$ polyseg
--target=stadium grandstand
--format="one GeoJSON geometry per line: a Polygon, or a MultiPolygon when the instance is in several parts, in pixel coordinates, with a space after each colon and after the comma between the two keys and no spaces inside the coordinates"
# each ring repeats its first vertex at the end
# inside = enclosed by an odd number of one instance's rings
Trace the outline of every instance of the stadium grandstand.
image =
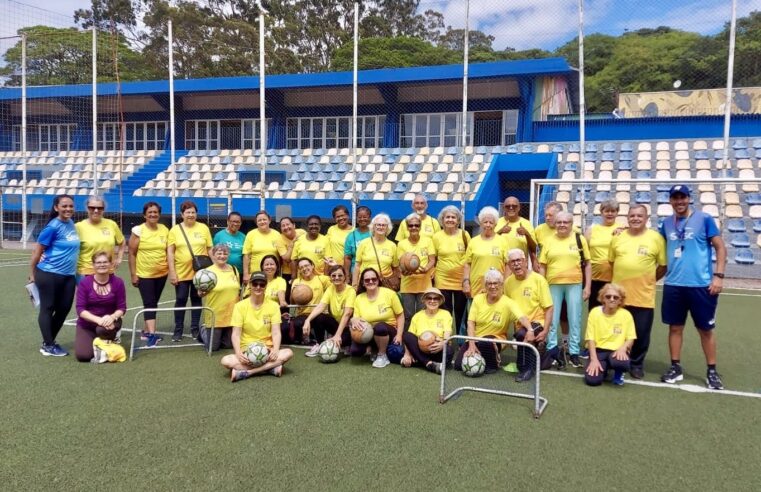
{"type": "MultiPolygon", "coordinates": [[[[369,70],[358,72],[359,98],[356,149],[351,148],[352,72],[341,72],[266,76],[265,207],[275,216],[305,217],[314,213],[328,217],[333,206],[353,201],[387,212],[397,221],[408,213],[410,200],[418,193],[426,196],[435,215],[444,205],[464,203],[469,220],[484,206],[496,204],[511,194],[526,202],[532,201],[531,179],[585,180],[546,187],[533,201],[533,210],[540,210],[541,200],[556,199],[568,205],[581,223],[596,220],[600,202],[614,196],[621,204],[644,203],[651,209],[653,221],[670,214],[667,180],[695,181],[695,201],[722,221],[733,264],[759,264],[761,243],[761,191],[757,182],[761,155],[760,114],[734,114],[727,160],[724,153],[721,115],[622,117],[605,115],[587,120],[584,149],[578,144],[579,122],[573,105],[579,85],[575,72],[564,58],[547,59],[477,63],[470,66],[466,143],[461,139],[462,65],[369,70]],[[742,178],[745,184],[717,185],[711,181],[720,178],[742,178]]],[[[21,88],[0,89],[0,176],[4,214],[19,212],[24,191],[32,213],[26,240],[33,240],[53,196],[63,192],[77,196],[77,208],[96,190],[126,215],[138,217],[145,200],[154,200],[170,211],[173,191],[177,199],[194,198],[202,215],[224,217],[230,209],[250,216],[260,207],[261,151],[258,114],[258,76],[179,80],[175,84],[175,163],[171,163],[169,81],[109,83],[97,85],[98,114],[97,151],[94,157],[91,112],[92,86],[83,85],[28,88],[27,157],[21,155],[21,88]],[[21,178],[25,159],[26,183],[21,178]]]]}

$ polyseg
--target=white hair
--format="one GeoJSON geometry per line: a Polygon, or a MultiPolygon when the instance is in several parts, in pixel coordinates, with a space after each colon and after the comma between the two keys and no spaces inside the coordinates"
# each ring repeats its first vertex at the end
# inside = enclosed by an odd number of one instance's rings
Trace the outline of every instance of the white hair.
{"type": "Polygon", "coordinates": [[[570,222],[573,223],[573,214],[569,212],[565,211],[562,211],[557,214],[555,219],[556,221],[562,218],[566,219],[570,222]]]}
{"type": "Polygon", "coordinates": [[[443,219],[445,215],[450,213],[454,214],[457,218],[458,224],[462,221],[462,215],[457,207],[451,205],[447,205],[439,212],[438,219],[439,223],[443,225],[443,219]]]}
{"type": "Polygon", "coordinates": [[[502,273],[495,269],[491,268],[485,273],[484,278],[484,282],[496,282],[500,283],[504,282],[504,277],[502,273]]]}
{"type": "Polygon", "coordinates": [[[386,232],[386,236],[390,235],[393,228],[393,224],[389,215],[385,213],[379,213],[372,218],[370,226],[374,227],[376,223],[380,220],[384,221],[387,225],[386,232]]]}
{"type": "Polygon", "coordinates": [[[419,214],[415,212],[413,212],[404,218],[405,222],[409,222],[409,220],[414,219],[418,219],[419,221],[423,221],[422,220],[419,214]]]}
{"type": "Polygon", "coordinates": [[[527,258],[526,257],[525,254],[523,250],[518,248],[513,248],[508,251],[508,256],[507,254],[508,259],[509,259],[514,256],[518,256],[523,259],[527,258]]]}
{"type": "Polygon", "coordinates": [[[491,216],[495,221],[499,220],[499,213],[496,208],[489,206],[485,206],[487,207],[482,208],[477,217],[480,225],[484,218],[491,216]]]}

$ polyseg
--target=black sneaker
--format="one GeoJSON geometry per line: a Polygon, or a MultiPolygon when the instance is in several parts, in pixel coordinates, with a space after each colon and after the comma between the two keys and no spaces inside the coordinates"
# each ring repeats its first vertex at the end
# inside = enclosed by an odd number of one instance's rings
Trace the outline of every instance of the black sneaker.
{"type": "Polygon", "coordinates": [[[560,347],[556,347],[551,350],[552,358],[554,359],[552,364],[555,368],[559,370],[563,370],[566,365],[565,357],[560,347]]]}
{"type": "Polygon", "coordinates": [[[663,382],[672,384],[683,380],[683,375],[681,366],[677,364],[673,364],[661,377],[661,381],[663,382]]]}
{"type": "Polygon", "coordinates": [[[710,389],[716,390],[720,390],[724,389],[724,387],[719,374],[714,370],[713,371],[709,370],[706,377],[706,386],[710,389]]]}
{"type": "Polygon", "coordinates": [[[191,327],[191,334],[192,338],[197,340],[199,336],[199,328],[197,327],[191,327]]]}
{"type": "Polygon", "coordinates": [[[579,357],[579,355],[575,354],[574,354],[569,357],[569,362],[572,367],[577,368],[583,367],[583,365],[579,357]]]}
{"type": "Polygon", "coordinates": [[[635,379],[643,379],[645,375],[643,368],[639,366],[632,366],[630,369],[630,375],[635,379]]]}
{"type": "Polygon", "coordinates": [[[534,376],[534,370],[532,369],[527,369],[523,371],[522,371],[514,378],[515,382],[525,382],[531,380],[534,376]]]}
{"type": "Polygon", "coordinates": [[[430,362],[426,365],[426,369],[431,372],[438,374],[442,374],[442,363],[436,362],[430,362]]]}
{"type": "Polygon", "coordinates": [[[172,337],[172,342],[178,343],[176,342],[182,342],[182,336],[180,335],[176,335],[172,337]]]}

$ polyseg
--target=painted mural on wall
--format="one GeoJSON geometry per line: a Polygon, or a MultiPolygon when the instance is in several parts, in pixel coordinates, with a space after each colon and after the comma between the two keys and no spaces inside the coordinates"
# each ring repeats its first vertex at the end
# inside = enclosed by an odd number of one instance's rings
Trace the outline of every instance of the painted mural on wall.
{"type": "MultiPolygon", "coordinates": [[[[705,90],[690,90],[676,91],[620,94],[618,112],[623,117],[689,116],[704,115],[724,115],[726,99],[726,89],[707,89],[705,90]]],[[[736,114],[742,114],[761,113],[761,87],[739,88],[733,90],[732,106],[731,113],[736,114]]]]}

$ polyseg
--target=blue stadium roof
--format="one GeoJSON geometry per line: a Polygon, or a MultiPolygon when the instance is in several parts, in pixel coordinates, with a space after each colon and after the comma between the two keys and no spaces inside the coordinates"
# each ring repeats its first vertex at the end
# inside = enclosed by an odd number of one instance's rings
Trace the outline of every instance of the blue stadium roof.
{"type": "MultiPolygon", "coordinates": [[[[562,75],[571,73],[572,69],[564,58],[549,58],[545,59],[474,63],[469,66],[469,79],[551,75],[562,75]]],[[[458,80],[462,78],[462,64],[366,70],[358,72],[358,83],[362,85],[412,83],[458,80]]],[[[352,71],[303,74],[268,75],[264,86],[269,89],[282,89],[316,87],[345,86],[352,84],[352,71]]],[[[216,91],[230,91],[257,90],[259,86],[258,76],[240,76],[213,78],[175,80],[175,92],[179,94],[216,91]]],[[[27,98],[83,97],[91,95],[91,84],[32,87],[27,88],[27,98]]],[[[121,95],[144,95],[162,93],[167,93],[169,89],[168,80],[155,81],[125,82],[121,84],[121,95]]],[[[21,88],[2,88],[0,92],[0,100],[10,100],[21,99],[21,88]]],[[[100,83],[97,87],[98,96],[112,96],[117,94],[117,85],[113,83],[100,83]]]]}

